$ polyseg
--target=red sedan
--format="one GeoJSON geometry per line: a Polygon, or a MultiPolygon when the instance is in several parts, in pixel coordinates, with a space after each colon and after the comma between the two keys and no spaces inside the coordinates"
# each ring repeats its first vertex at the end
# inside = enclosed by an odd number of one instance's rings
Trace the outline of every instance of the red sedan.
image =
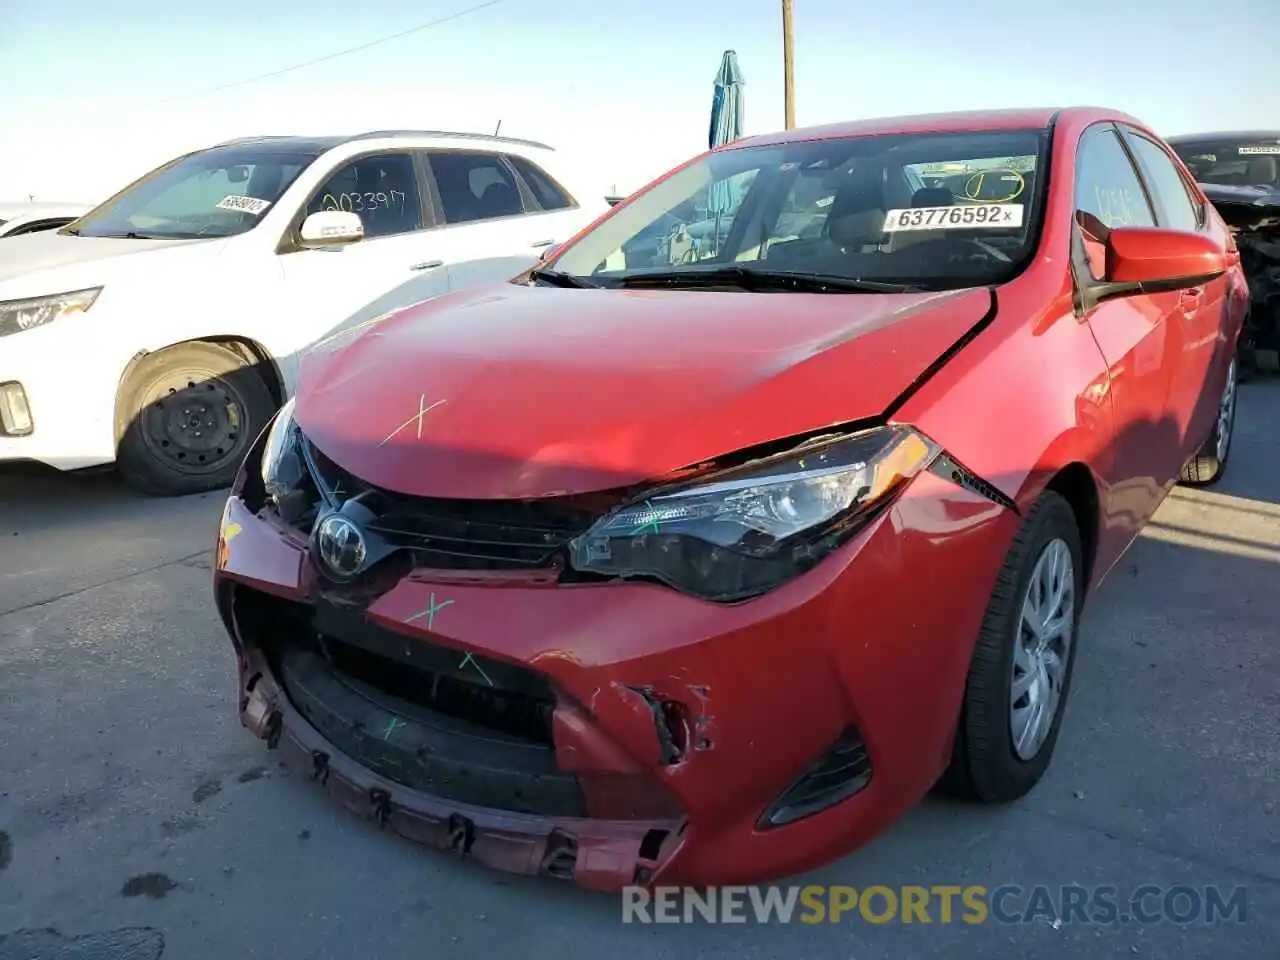
{"type": "Polygon", "coordinates": [[[1228,463],[1236,396],[1234,350],[1249,296],[1228,231],[1167,145],[1134,118],[1093,108],[942,115],[855,123],[749,138],[699,157],[656,181],[512,282],[430,300],[317,347],[305,361],[297,395],[252,450],[226,506],[216,562],[216,600],[238,655],[242,723],[346,805],[401,834],[507,870],[569,878],[588,885],[755,883],[820,865],[870,840],[940,783],[984,802],[1020,798],[1044,775],[1059,735],[1078,647],[1081,606],[1177,482],[1212,483],[1228,463]]]}

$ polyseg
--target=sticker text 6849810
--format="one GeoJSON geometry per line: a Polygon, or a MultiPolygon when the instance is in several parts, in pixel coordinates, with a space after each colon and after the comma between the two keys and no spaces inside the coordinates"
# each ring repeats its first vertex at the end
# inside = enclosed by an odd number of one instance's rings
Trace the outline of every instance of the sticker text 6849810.
{"type": "Polygon", "coordinates": [[[247,213],[256,216],[260,215],[272,205],[271,201],[261,199],[248,196],[228,195],[221,200],[216,206],[221,209],[247,213]]]}
{"type": "Polygon", "coordinates": [[[1002,204],[966,204],[947,206],[889,210],[883,224],[883,232],[896,232],[938,229],[1017,228],[1023,225],[1023,204],[1006,203],[1002,204]]]}

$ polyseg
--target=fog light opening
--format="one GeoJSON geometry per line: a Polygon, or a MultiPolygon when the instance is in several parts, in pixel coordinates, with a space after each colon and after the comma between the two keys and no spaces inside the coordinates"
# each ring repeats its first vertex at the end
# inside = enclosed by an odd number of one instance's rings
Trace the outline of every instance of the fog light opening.
{"type": "Polygon", "coordinates": [[[0,385],[0,434],[15,437],[29,436],[33,431],[34,424],[25,390],[21,384],[16,382],[7,382],[0,385]]]}
{"type": "Polygon", "coordinates": [[[851,726],[764,812],[757,826],[762,830],[786,825],[816,814],[848,799],[865,788],[871,780],[872,769],[868,753],[858,730],[851,726]]]}

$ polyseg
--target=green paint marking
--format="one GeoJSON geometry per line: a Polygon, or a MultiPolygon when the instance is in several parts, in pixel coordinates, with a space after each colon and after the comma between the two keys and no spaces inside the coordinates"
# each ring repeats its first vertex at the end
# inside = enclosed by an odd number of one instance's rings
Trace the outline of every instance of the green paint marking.
{"type": "Polygon", "coordinates": [[[429,597],[429,604],[428,608],[418,613],[413,615],[406,620],[406,624],[411,623],[426,618],[427,622],[427,629],[433,629],[435,614],[446,607],[454,603],[453,599],[437,602],[436,595],[433,591],[429,597]]]}
{"type": "MultiPolygon", "coordinates": [[[[632,536],[647,532],[659,533],[659,521],[656,516],[652,516],[652,518],[636,527],[633,531],[632,536]]],[[[646,501],[644,506],[650,510],[651,515],[655,513],[650,502],[646,501]]]]}
{"type": "Polygon", "coordinates": [[[469,663],[473,666],[487,682],[489,686],[494,686],[493,681],[474,658],[472,652],[467,652],[462,660],[459,664],[457,670],[462,671],[469,663]]]}

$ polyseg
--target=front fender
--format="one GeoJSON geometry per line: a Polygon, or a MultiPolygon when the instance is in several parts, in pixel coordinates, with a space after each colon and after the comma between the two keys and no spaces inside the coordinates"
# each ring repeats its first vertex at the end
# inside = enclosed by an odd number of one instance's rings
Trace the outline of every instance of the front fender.
{"type": "MultiPolygon", "coordinates": [[[[1053,479],[1075,464],[1087,469],[1096,499],[1103,499],[1102,479],[1112,458],[1115,430],[1107,366],[1087,325],[1076,320],[1068,296],[1060,297],[1040,315],[1021,319],[1006,306],[987,330],[949,362],[903,406],[896,419],[913,424],[941,445],[951,458],[997,490],[1025,514],[1053,479]]],[[[1108,559],[1099,554],[1095,568],[1107,569],[1108,559]]],[[[1099,536],[1093,541],[1106,553],[1099,536]]]]}

